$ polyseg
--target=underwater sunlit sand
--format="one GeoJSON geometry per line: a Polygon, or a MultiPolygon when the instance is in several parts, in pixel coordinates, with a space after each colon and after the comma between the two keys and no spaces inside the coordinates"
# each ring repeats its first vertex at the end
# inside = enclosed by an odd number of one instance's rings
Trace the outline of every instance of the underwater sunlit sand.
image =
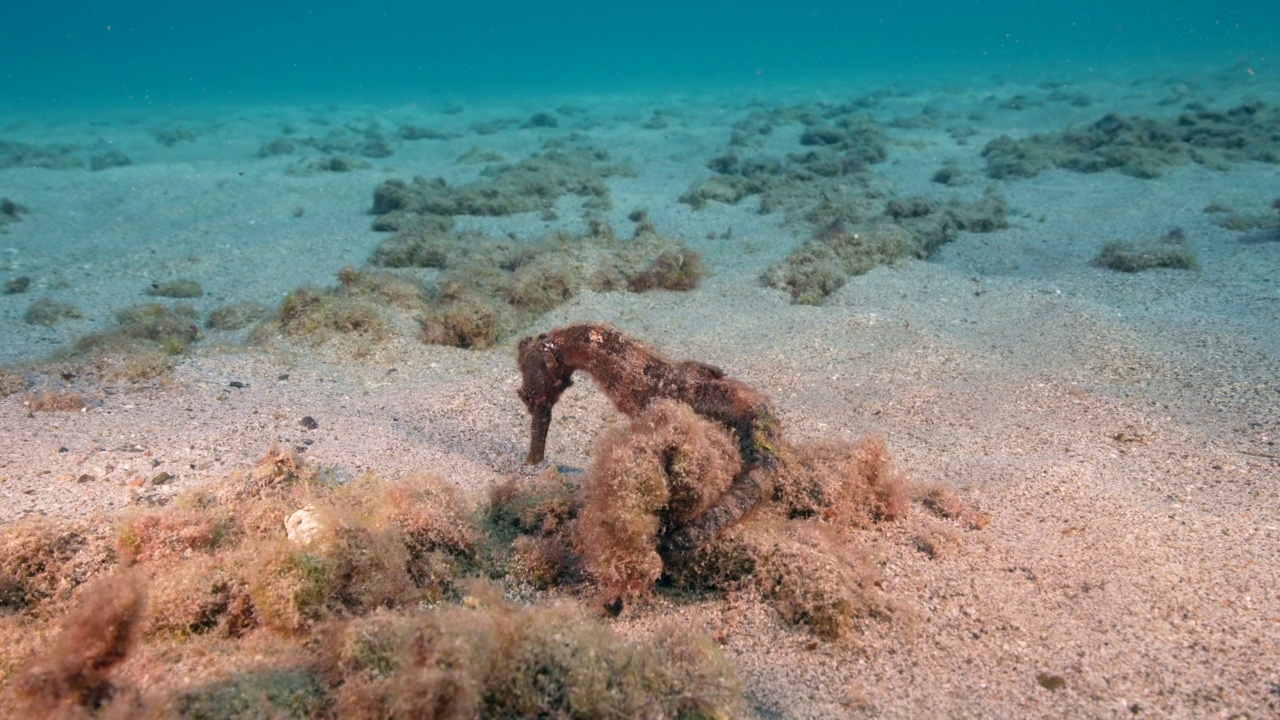
{"type": "Polygon", "coordinates": [[[39,717],[351,718],[466,717],[1271,717],[1280,712],[1280,88],[1271,65],[1223,63],[1194,72],[1083,72],[1031,78],[910,76],[851,84],[778,84],[728,91],[425,99],[405,103],[259,104],[10,111],[0,133],[0,714],[39,717]]]}

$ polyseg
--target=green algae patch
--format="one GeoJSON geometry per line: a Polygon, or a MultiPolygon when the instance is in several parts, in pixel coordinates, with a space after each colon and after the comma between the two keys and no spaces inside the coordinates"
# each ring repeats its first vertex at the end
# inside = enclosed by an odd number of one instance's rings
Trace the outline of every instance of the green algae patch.
{"type": "Polygon", "coordinates": [[[1205,212],[1219,214],[1214,223],[1233,232],[1252,232],[1261,231],[1264,238],[1267,234],[1280,235],[1280,197],[1271,204],[1269,213],[1237,212],[1230,207],[1220,203],[1214,203],[1205,208],[1205,212]]]}
{"type": "Polygon", "coordinates": [[[76,362],[74,375],[95,375],[101,379],[137,383],[153,380],[168,373],[173,365],[175,357],[184,354],[201,336],[198,324],[198,315],[194,308],[181,304],[169,306],[153,302],[126,307],[116,312],[114,324],[101,331],[88,334],[77,340],[71,348],[56,353],[47,360],[55,365],[65,362],[76,362]]]}
{"type": "Polygon", "coordinates": [[[302,162],[292,165],[285,171],[287,175],[299,177],[313,176],[322,173],[342,173],[371,168],[371,164],[364,160],[338,155],[325,157],[302,162]]]}
{"type": "Polygon", "coordinates": [[[665,624],[642,643],[627,640],[571,602],[524,609],[498,603],[469,607],[450,607],[411,618],[372,617],[349,624],[337,638],[332,670],[348,678],[335,698],[339,716],[346,717],[730,717],[742,711],[734,672],[714,645],[699,635],[665,624]]]}
{"type": "Polygon", "coordinates": [[[133,164],[132,159],[122,152],[115,150],[111,150],[104,153],[91,156],[89,162],[90,170],[97,172],[114,168],[125,167],[133,164]]]}

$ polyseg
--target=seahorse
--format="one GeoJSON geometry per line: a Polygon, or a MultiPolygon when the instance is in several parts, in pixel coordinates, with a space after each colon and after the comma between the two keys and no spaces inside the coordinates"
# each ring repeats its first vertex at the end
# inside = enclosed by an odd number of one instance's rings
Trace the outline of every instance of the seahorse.
{"type": "Polygon", "coordinates": [[[723,424],[737,435],[743,466],[727,491],[709,509],[686,526],[674,529],[662,539],[660,550],[667,559],[680,556],[704,546],[771,494],[782,442],[782,427],[767,397],[748,385],[726,376],[719,367],[696,361],[670,361],[654,350],[609,325],[578,324],[523,338],[518,345],[518,362],[524,383],[518,393],[531,416],[530,444],[526,464],[542,463],[554,405],[571,384],[575,370],[591,376],[620,412],[634,418],[653,400],[664,397],[685,403],[698,414],[723,424]]]}

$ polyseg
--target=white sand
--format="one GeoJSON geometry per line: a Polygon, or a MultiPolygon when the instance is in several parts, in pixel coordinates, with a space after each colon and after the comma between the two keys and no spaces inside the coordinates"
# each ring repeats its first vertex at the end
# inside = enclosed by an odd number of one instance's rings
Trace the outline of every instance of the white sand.
{"type": "MultiPolygon", "coordinates": [[[[31,210],[0,236],[0,281],[28,274],[36,286],[26,294],[0,295],[0,361],[28,361],[109,322],[115,309],[140,301],[149,282],[194,276],[208,293],[193,303],[202,312],[244,298],[272,305],[299,284],[330,284],[342,265],[360,265],[382,236],[369,230],[372,188],[382,179],[420,174],[467,182],[479,169],[453,160],[474,146],[519,160],[547,139],[578,131],[638,172],[611,182],[616,227],[635,207],[647,207],[659,229],[701,248],[714,274],[694,293],[583,295],[541,319],[531,332],[583,319],[613,323],[670,354],[710,361],[771,394],[795,440],[880,433],[910,476],[953,486],[992,518],[950,556],[931,560],[891,526],[878,551],[888,593],[908,606],[903,620],[870,623],[852,643],[821,644],[742,597],[675,607],[661,600],[618,623],[640,629],[672,615],[721,635],[760,717],[1270,717],[1280,711],[1280,240],[1220,228],[1201,208],[1214,201],[1260,215],[1280,193],[1276,165],[1242,164],[1225,171],[1183,166],[1152,180],[1051,171],[1033,179],[994,183],[1013,207],[1011,230],[963,236],[930,261],[880,269],[850,282],[823,307],[794,306],[755,279],[799,240],[803,230],[755,212],[755,201],[696,212],[674,201],[725,143],[752,98],[572,99],[509,107],[470,104],[460,115],[424,108],[268,108],[92,118],[7,118],[0,138],[35,142],[110,143],[136,164],[103,172],[0,169],[0,192],[31,210]],[[316,152],[259,160],[256,149],[291,124],[301,137],[371,122],[391,132],[402,121],[463,133],[457,140],[404,142],[369,169],[294,178],[285,169],[316,152]],[[1087,264],[1104,240],[1151,240],[1176,226],[1185,230],[1202,269],[1121,275],[1087,264]],[[584,109],[553,129],[466,133],[476,120],[526,116],[564,103],[584,109]],[[82,306],[88,317],[45,329],[20,320],[29,302],[45,295],[82,306]],[[162,148],[148,132],[174,126],[196,131],[196,141],[162,148]],[[674,113],[666,130],[639,129],[655,108],[674,113]],[[1057,691],[1036,682],[1041,673],[1066,681],[1057,691]]],[[[0,399],[0,522],[34,512],[83,516],[129,504],[132,482],[166,470],[177,480],[144,492],[165,495],[223,476],[281,442],[342,478],[429,471],[476,490],[519,470],[527,435],[511,341],[483,353],[394,342],[357,362],[341,343],[276,352],[237,348],[238,337],[211,333],[165,382],[147,388],[91,387],[85,413],[29,413],[22,394],[0,399]]],[[[893,97],[872,111],[883,122],[933,103],[947,113],[942,126],[971,125],[978,133],[961,147],[943,129],[889,130],[891,160],[874,168],[898,193],[976,198],[988,184],[978,152],[999,133],[1048,132],[1113,111],[1169,116],[1178,107],[1160,105],[1180,79],[1073,85],[1095,99],[1089,108],[1055,104],[1003,112],[997,102],[1019,93],[1042,99],[1049,90],[984,82],[893,97]],[[954,189],[927,180],[944,159],[954,160],[973,182],[954,189]]],[[[619,417],[585,381],[559,404],[547,455],[562,466],[585,467],[594,438],[619,417]]],[[[581,228],[577,199],[568,199],[559,225],[528,217],[464,220],[462,225],[532,237],[554,226],[581,228]]],[[[1218,108],[1277,90],[1259,79],[1253,85],[1191,86],[1218,108]]],[[[781,101],[841,101],[868,88],[795,91],[781,101]]],[[[769,141],[790,148],[799,129],[790,126],[769,141]]],[[[60,381],[35,374],[40,388],[60,381]]]]}

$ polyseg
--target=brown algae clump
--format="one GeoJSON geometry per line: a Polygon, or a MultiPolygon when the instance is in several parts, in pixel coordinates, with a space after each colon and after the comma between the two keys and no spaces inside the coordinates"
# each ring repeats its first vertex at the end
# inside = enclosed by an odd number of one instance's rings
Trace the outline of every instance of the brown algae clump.
{"type": "Polygon", "coordinates": [[[65,716],[313,717],[335,711],[343,717],[524,717],[735,716],[742,708],[733,670],[713,644],[700,633],[665,624],[643,637],[625,639],[567,598],[522,608],[504,601],[499,587],[465,576],[482,571],[481,513],[447,484],[426,474],[391,483],[370,476],[339,487],[326,482],[293,453],[273,449],[256,464],[212,488],[185,493],[168,506],[134,509],[119,519],[116,531],[117,554],[105,554],[58,521],[23,522],[0,543],[0,562],[15,582],[1,586],[6,612],[22,621],[21,637],[8,618],[0,629],[6,638],[54,638],[53,643],[9,642],[0,653],[0,666],[17,678],[0,697],[0,712],[59,710],[65,716]],[[145,686],[133,686],[131,678],[151,677],[145,686]]]}
{"type": "Polygon", "coordinates": [[[279,335],[290,338],[306,338],[317,345],[337,336],[350,336],[373,342],[381,342],[401,331],[398,327],[409,324],[408,315],[425,309],[427,304],[420,284],[412,279],[385,272],[364,272],[348,267],[338,271],[338,285],[327,288],[301,287],[288,294],[273,317],[269,318],[252,333],[253,340],[265,341],[279,335]]]}
{"type": "Polygon", "coordinates": [[[583,489],[584,503],[578,527],[578,542],[584,568],[608,598],[635,596],[650,591],[665,567],[658,551],[659,537],[670,529],[685,526],[708,509],[729,487],[742,464],[733,437],[723,428],[700,417],[687,405],[671,400],[657,400],[624,430],[610,434],[596,447],[583,489]]]}
{"type": "Polygon", "coordinates": [[[15,679],[13,685],[18,707],[34,716],[89,717],[91,712],[106,706],[109,716],[127,717],[135,704],[134,696],[114,680],[115,669],[128,655],[141,629],[145,599],[144,593],[130,574],[97,578],[84,592],[77,606],[63,618],[62,628],[47,651],[28,665],[15,679]]]}
{"type": "Polygon", "coordinates": [[[733,671],[709,640],[671,625],[662,626],[649,640],[640,643],[624,640],[574,604],[564,603],[524,609],[509,606],[478,593],[471,607],[450,607],[410,617],[372,616],[349,623],[333,641],[329,657],[329,673],[346,679],[337,691],[336,708],[342,717],[364,718],[407,717],[727,717],[741,710],[733,671]]]}
{"type": "Polygon", "coordinates": [[[182,353],[201,335],[196,324],[197,312],[188,305],[168,306],[156,303],[148,303],[124,308],[116,313],[116,325],[106,331],[89,335],[81,339],[76,345],[76,352],[83,354],[125,353],[149,350],[158,350],[171,355],[182,353]]]}

